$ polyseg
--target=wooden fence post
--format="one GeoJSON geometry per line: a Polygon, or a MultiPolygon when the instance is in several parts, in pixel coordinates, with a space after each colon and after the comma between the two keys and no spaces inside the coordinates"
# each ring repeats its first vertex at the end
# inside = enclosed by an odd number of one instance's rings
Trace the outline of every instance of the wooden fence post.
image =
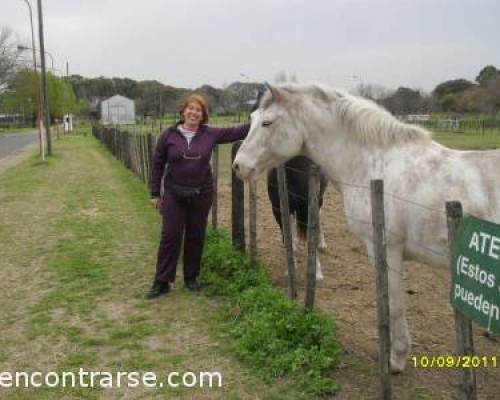
{"type": "Polygon", "coordinates": [[[124,159],[123,155],[124,143],[124,132],[120,130],[119,133],[119,142],[118,140],[119,145],[118,156],[117,158],[123,163],[124,159]]]}
{"type": "Polygon", "coordinates": [[[148,136],[153,134],[151,133],[147,135],[144,135],[144,151],[145,167],[145,171],[144,182],[147,184],[150,171],[150,163],[149,146],[148,141],[149,143],[148,136]]]}
{"type": "Polygon", "coordinates": [[[144,134],[140,136],[141,150],[141,156],[142,170],[142,174],[141,178],[144,183],[146,179],[147,169],[146,151],[145,146],[145,136],[144,134]]]}
{"type": "Polygon", "coordinates": [[[110,130],[106,128],[103,128],[103,142],[107,149],[110,151],[110,147],[109,142],[110,144],[110,130]]]}
{"type": "Polygon", "coordinates": [[[136,131],[134,134],[134,171],[136,176],[139,177],[140,175],[140,170],[138,145],[138,134],[136,131]]]}
{"type": "MultiPolygon", "coordinates": [[[[245,251],[245,237],[244,214],[244,184],[236,175],[234,171],[232,171],[232,240],[233,246],[242,251],[245,251]]],[[[236,154],[241,144],[239,141],[233,144],[232,149],[232,163],[234,161],[236,154]]]]}
{"type": "Polygon", "coordinates": [[[149,162],[148,165],[148,171],[147,182],[149,182],[149,179],[151,175],[152,166],[154,151],[155,151],[154,140],[154,135],[150,133],[147,137],[147,149],[149,162]]]}
{"type": "Polygon", "coordinates": [[[295,260],[293,248],[293,240],[291,231],[290,220],[289,203],[285,167],[283,163],[277,167],[277,174],[279,191],[280,203],[281,218],[283,238],[285,247],[288,272],[289,294],[290,298],[294,301],[297,297],[296,272],[295,264],[295,260]]]}
{"type": "Polygon", "coordinates": [[[128,134],[129,134],[128,130],[126,130],[122,132],[123,137],[122,150],[122,161],[124,165],[124,166],[128,168],[127,151],[128,134]]]}
{"type": "Polygon", "coordinates": [[[108,140],[107,142],[107,146],[112,155],[113,153],[114,133],[114,128],[112,128],[110,127],[107,131],[108,140]]]}
{"type": "Polygon", "coordinates": [[[124,154],[125,144],[125,136],[126,132],[121,130],[119,132],[119,158],[118,158],[122,163],[123,165],[125,162],[124,154]]]}
{"type": "Polygon", "coordinates": [[[152,135],[152,133],[151,133],[147,135],[144,135],[144,149],[145,167],[145,171],[144,182],[146,183],[148,180],[150,169],[150,156],[148,150],[149,150],[148,141],[148,135],[152,135]]]}
{"type": "Polygon", "coordinates": [[[320,175],[319,167],[314,163],[310,168],[308,196],[308,215],[307,238],[307,277],[305,303],[305,309],[312,310],[314,306],[316,283],[317,254],[319,231],[319,197],[320,175]]]}
{"type": "Polygon", "coordinates": [[[140,148],[140,133],[137,133],[136,136],[136,151],[137,171],[137,175],[139,179],[142,175],[141,155],[140,148]]]}
{"type": "Polygon", "coordinates": [[[218,223],[218,189],[219,167],[219,147],[220,146],[216,145],[213,151],[212,159],[213,181],[213,194],[212,217],[212,225],[214,229],[217,229],[218,223]]]}
{"type": "Polygon", "coordinates": [[[379,354],[380,378],[381,383],[380,392],[380,399],[392,399],[392,391],[390,365],[390,328],[388,274],[388,268],[386,256],[385,225],[384,198],[384,188],[382,180],[371,180],[371,198],[374,252],[376,271],[377,312],[378,316],[379,346],[379,354]]]}
{"type": "MultiPolygon", "coordinates": [[[[474,356],[474,351],[473,335],[472,326],[472,322],[456,309],[454,309],[457,346],[457,356],[474,356]]],[[[462,206],[460,202],[456,201],[446,202],[446,210],[448,230],[448,240],[450,252],[450,265],[452,260],[453,249],[456,238],[459,225],[463,215],[462,206]]],[[[460,378],[458,396],[459,400],[477,400],[476,377],[474,368],[463,368],[459,370],[460,378]]],[[[451,269],[456,268],[452,264],[451,269]]]]}
{"type": "Polygon", "coordinates": [[[119,160],[121,158],[119,157],[120,151],[120,139],[121,137],[120,132],[118,127],[116,127],[115,130],[116,135],[115,146],[115,155],[114,153],[115,158],[119,160]]]}
{"type": "Polygon", "coordinates": [[[132,166],[131,147],[131,140],[132,134],[129,132],[127,132],[127,139],[126,144],[127,146],[126,151],[127,165],[130,170],[132,170],[132,166]]]}
{"type": "Polygon", "coordinates": [[[116,157],[117,150],[116,152],[117,145],[116,143],[117,141],[117,129],[118,128],[114,127],[113,132],[113,141],[112,150],[112,154],[116,157]]]}
{"type": "Polygon", "coordinates": [[[250,180],[249,185],[249,243],[250,241],[249,248],[251,266],[254,267],[256,266],[257,254],[257,180],[250,180]]]}

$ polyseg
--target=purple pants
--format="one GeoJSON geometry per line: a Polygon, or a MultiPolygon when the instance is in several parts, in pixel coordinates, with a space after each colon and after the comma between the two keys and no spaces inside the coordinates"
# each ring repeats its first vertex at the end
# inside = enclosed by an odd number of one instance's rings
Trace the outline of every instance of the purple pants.
{"type": "Polygon", "coordinates": [[[183,254],[184,274],[184,281],[196,279],[199,274],[208,216],[212,203],[212,194],[203,194],[188,202],[178,200],[171,192],[166,191],[163,198],[161,207],[162,221],[162,226],[155,279],[158,282],[175,282],[176,268],[181,248],[183,232],[184,234],[184,250],[183,254]]]}

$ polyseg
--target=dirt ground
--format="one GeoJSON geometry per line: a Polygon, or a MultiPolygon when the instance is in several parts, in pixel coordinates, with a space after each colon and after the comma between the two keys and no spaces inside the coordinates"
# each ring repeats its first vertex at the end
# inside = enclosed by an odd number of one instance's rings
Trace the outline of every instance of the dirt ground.
{"type": "MultiPolygon", "coordinates": [[[[378,340],[376,325],[375,277],[374,268],[369,264],[364,247],[347,229],[341,198],[334,188],[330,186],[327,191],[322,214],[322,225],[328,247],[326,253],[320,256],[325,279],[318,286],[316,303],[322,310],[335,316],[338,323],[340,339],[345,351],[340,368],[333,373],[343,388],[336,399],[367,399],[378,398],[377,354],[378,340]]],[[[412,351],[410,356],[436,356],[453,354],[455,347],[455,333],[453,312],[449,302],[450,275],[447,270],[416,263],[406,263],[404,280],[406,292],[407,312],[412,341],[412,351]]],[[[450,369],[431,369],[415,368],[410,358],[405,372],[393,377],[394,399],[455,399],[457,391],[458,371],[450,369]]],[[[284,252],[278,228],[274,220],[263,179],[258,187],[258,255],[271,267],[274,282],[286,289],[284,252]]],[[[478,399],[500,399],[500,368],[477,369],[478,399]]],[[[477,355],[500,358],[500,341],[484,338],[482,330],[476,329],[474,337],[477,355]]],[[[230,228],[230,184],[224,181],[219,187],[219,225],[230,228]]],[[[301,296],[305,285],[305,275],[302,261],[300,276],[301,296]]],[[[301,261],[305,260],[305,252],[303,248],[301,261]]]]}
{"type": "MultiPolygon", "coordinates": [[[[328,247],[326,253],[320,256],[325,280],[318,284],[316,305],[336,318],[339,329],[339,337],[345,351],[340,367],[333,373],[342,388],[336,399],[378,399],[376,311],[374,268],[369,264],[364,247],[347,229],[341,200],[335,189],[329,187],[325,196],[325,202],[322,213],[322,225],[328,247]]],[[[405,278],[408,320],[412,337],[412,356],[436,356],[453,354],[455,346],[455,332],[453,314],[448,298],[450,279],[448,271],[416,263],[406,263],[405,278]]],[[[415,368],[409,359],[405,373],[393,377],[394,399],[456,399],[458,371],[447,369],[429,369],[415,368]]],[[[275,283],[286,289],[285,258],[279,230],[273,218],[263,179],[258,187],[258,249],[260,258],[270,267],[275,283]]],[[[489,400],[500,399],[500,368],[477,369],[478,400],[489,400]]],[[[230,228],[230,184],[225,180],[219,186],[219,225],[230,228]]],[[[482,330],[475,329],[476,355],[496,356],[500,363],[500,340],[493,341],[484,337],[482,330]]],[[[0,163],[0,171],[16,164],[32,153],[33,148],[26,148],[23,152],[0,163]]],[[[299,280],[301,301],[305,279],[302,267],[299,280]]],[[[301,262],[306,258],[302,248],[301,262]]]]}

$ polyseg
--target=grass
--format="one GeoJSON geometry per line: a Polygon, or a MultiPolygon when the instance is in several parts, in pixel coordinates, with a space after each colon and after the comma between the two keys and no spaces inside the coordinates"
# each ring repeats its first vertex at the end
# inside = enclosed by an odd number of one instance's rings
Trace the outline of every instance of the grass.
{"type": "MultiPolygon", "coordinates": [[[[34,127],[26,127],[16,128],[0,127],[0,137],[13,133],[17,134],[24,133],[30,134],[36,132],[38,132],[38,128],[34,127]]],[[[73,132],[70,134],[76,135],[89,134],[91,127],[90,123],[83,121],[84,122],[73,123],[73,132]]],[[[57,126],[52,124],[51,129],[54,136],[57,136],[57,134],[62,135],[64,134],[62,125],[57,126]]]]}
{"type": "Polygon", "coordinates": [[[0,138],[8,134],[15,133],[17,134],[22,133],[31,133],[36,132],[37,129],[34,127],[11,128],[5,127],[0,127],[0,138]]]}
{"type": "Polygon", "coordinates": [[[285,378],[269,384],[250,367],[241,365],[237,360],[230,341],[221,333],[220,313],[225,307],[226,302],[192,294],[177,286],[167,298],[152,302],[144,300],[143,296],[152,279],[159,234],[159,215],[149,207],[147,189],[104,150],[92,137],[62,136],[61,140],[54,142],[54,155],[42,164],[36,156],[0,175],[0,219],[0,265],[2,276],[0,283],[0,307],[2,311],[0,345],[0,371],[76,371],[80,368],[98,371],[156,371],[161,378],[168,371],[220,371],[223,376],[223,388],[127,388],[123,387],[110,390],[82,388],[1,389],[0,397],[12,399],[107,398],[144,398],[159,397],[223,399],[306,399],[310,397],[285,378]]]}
{"type": "Polygon", "coordinates": [[[336,336],[336,328],[332,319],[316,310],[307,313],[302,306],[288,299],[280,289],[273,287],[266,268],[262,265],[251,266],[249,257],[235,250],[231,244],[229,235],[220,231],[209,230],[207,237],[207,245],[203,257],[203,268],[204,280],[210,284],[208,293],[227,296],[230,300],[230,306],[224,314],[229,335],[234,341],[235,352],[241,360],[257,369],[262,377],[268,381],[285,376],[292,376],[294,385],[312,397],[334,393],[338,387],[333,379],[328,376],[338,361],[340,349],[336,336]]]}
{"type": "Polygon", "coordinates": [[[482,133],[478,131],[476,132],[460,132],[436,131],[433,136],[435,140],[444,145],[455,149],[470,150],[483,150],[500,148],[500,133],[482,133]]]}

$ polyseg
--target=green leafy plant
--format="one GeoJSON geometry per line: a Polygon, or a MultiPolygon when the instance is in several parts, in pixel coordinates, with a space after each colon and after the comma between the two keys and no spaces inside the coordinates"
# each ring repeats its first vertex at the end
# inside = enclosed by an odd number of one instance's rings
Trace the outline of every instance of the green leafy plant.
{"type": "Polygon", "coordinates": [[[228,296],[231,305],[225,309],[225,320],[229,325],[229,333],[235,341],[233,348],[238,357],[251,366],[260,376],[269,381],[282,377],[290,377],[304,392],[315,396],[329,394],[336,391],[338,387],[334,380],[328,375],[338,362],[340,347],[337,341],[335,323],[331,318],[316,311],[308,312],[300,305],[291,301],[277,288],[273,287],[270,277],[262,263],[252,268],[248,257],[232,247],[229,237],[225,232],[217,230],[209,230],[203,258],[203,278],[209,285],[207,293],[211,295],[228,296]]]}

